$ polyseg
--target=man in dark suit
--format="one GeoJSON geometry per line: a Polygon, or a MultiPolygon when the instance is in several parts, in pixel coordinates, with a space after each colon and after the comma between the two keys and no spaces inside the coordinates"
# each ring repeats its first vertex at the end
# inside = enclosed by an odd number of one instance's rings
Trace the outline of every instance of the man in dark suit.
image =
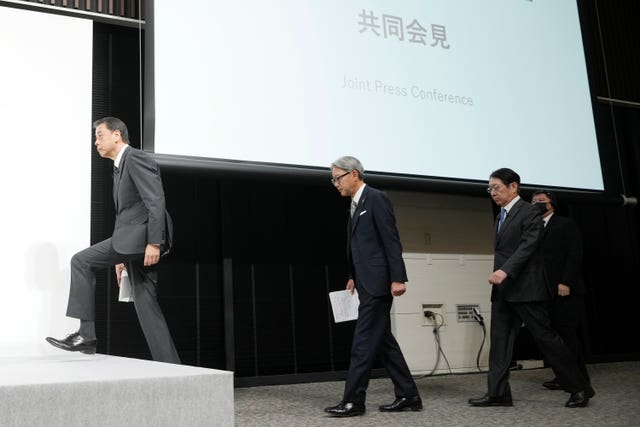
{"type": "Polygon", "coordinates": [[[379,410],[385,412],[397,412],[407,410],[418,411],[422,409],[422,402],[416,386],[399,346],[391,331],[390,311],[394,297],[405,294],[407,277],[392,205],[385,193],[367,186],[363,181],[364,169],[360,161],[353,157],[345,156],[331,164],[332,182],[342,196],[351,198],[351,217],[348,224],[348,245],[347,252],[350,274],[346,288],[352,292],[357,289],[360,302],[352,346],[350,365],[342,401],[337,405],[324,409],[329,415],[343,417],[364,414],[366,394],[369,378],[376,356],[380,356],[394,385],[396,399],[393,403],[380,406],[379,410]]]}
{"type": "Polygon", "coordinates": [[[165,201],[159,169],[155,161],[146,153],[128,146],[129,139],[126,125],[118,118],[108,117],[94,122],[96,148],[100,156],[114,160],[114,178],[113,191],[116,213],[116,221],[112,237],[96,244],[74,255],[71,260],[71,277],[70,292],[66,316],[80,319],[80,329],[63,339],[47,337],[47,341],[54,346],[69,351],[78,351],[90,354],[95,353],[97,341],[95,333],[95,276],[94,269],[115,266],[119,285],[122,271],[126,268],[133,290],[135,307],[141,326],[154,360],[172,363],[181,363],[156,297],[157,273],[154,267],[160,260],[161,253],[170,250],[172,225],[165,207],[165,201]]]}
{"type": "Polygon", "coordinates": [[[495,239],[494,270],[487,281],[492,285],[491,302],[491,317],[488,392],[483,397],[470,399],[468,403],[473,406],[513,406],[509,381],[509,370],[515,339],[522,323],[526,325],[546,358],[571,396],[565,406],[573,408],[586,406],[594,393],[578,368],[573,355],[555,330],[551,327],[548,311],[548,304],[551,295],[545,280],[542,255],[540,248],[543,227],[540,210],[519,197],[520,176],[511,169],[503,168],[495,171],[491,174],[487,190],[496,204],[502,208],[495,225],[495,239]]]}
{"type": "MultiPolygon", "coordinates": [[[[576,363],[589,384],[590,378],[584,360],[586,329],[586,325],[584,299],[585,289],[582,277],[582,239],[577,224],[570,218],[559,216],[554,212],[557,206],[556,198],[553,193],[543,190],[538,190],[533,193],[532,203],[544,208],[542,216],[544,227],[542,245],[542,249],[546,274],[553,296],[551,307],[551,319],[552,327],[557,331],[576,357],[576,363]]],[[[544,387],[554,390],[565,389],[557,377],[543,383],[544,387]]]]}

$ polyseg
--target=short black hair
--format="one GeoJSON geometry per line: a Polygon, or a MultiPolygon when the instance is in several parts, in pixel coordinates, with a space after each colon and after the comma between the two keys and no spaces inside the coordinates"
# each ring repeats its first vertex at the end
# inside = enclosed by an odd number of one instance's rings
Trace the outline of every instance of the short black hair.
{"type": "Polygon", "coordinates": [[[504,184],[508,186],[514,182],[517,184],[518,193],[520,186],[520,176],[516,172],[511,169],[507,168],[501,168],[496,170],[490,174],[490,178],[500,179],[504,184]]]}
{"type": "Polygon", "coordinates": [[[120,135],[123,142],[129,144],[129,135],[128,130],[126,126],[123,121],[118,118],[114,117],[105,117],[95,121],[93,124],[93,129],[95,129],[100,125],[104,123],[107,129],[112,132],[116,130],[120,131],[120,135]]]}
{"type": "Polygon", "coordinates": [[[536,189],[532,194],[532,198],[537,195],[542,194],[546,195],[549,199],[551,204],[554,209],[557,209],[557,200],[555,194],[550,191],[542,189],[536,189]]]}

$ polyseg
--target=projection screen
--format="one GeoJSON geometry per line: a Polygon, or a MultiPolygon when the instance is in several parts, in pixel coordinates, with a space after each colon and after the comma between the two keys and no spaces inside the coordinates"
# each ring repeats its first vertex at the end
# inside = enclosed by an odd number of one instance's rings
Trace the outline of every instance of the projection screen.
{"type": "Polygon", "coordinates": [[[576,0],[406,0],[389,1],[300,0],[193,0],[187,8],[175,1],[154,0],[153,31],[155,102],[154,152],[164,154],[324,168],[342,154],[359,156],[368,171],[411,176],[422,176],[484,181],[497,167],[511,167],[519,172],[527,184],[603,191],[603,184],[576,0]]]}

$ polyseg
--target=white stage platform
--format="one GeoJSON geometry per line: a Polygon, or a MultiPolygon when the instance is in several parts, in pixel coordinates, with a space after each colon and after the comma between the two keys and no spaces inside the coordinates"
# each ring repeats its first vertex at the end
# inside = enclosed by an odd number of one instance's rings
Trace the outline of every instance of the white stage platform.
{"type": "Polygon", "coordinates": [[[56,356],[21,358],[0,358],[0,426],[111,426],[234,426],[234,393],[232,372],[104,355],[87,355],[72,353],[66,353],[56,356]]]}

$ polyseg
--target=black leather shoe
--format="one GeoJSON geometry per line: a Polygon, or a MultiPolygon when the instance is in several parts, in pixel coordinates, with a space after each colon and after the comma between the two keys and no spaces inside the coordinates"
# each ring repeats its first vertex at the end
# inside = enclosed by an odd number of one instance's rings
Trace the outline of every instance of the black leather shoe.
{"type": "Polygon", "coordinates": [[[586,389],[585,390],[585,395],[590,399],[594,397],[595,395],[595,390],[590,386],[592,385],[587,385],[586,389]]]}
{"type": "Polygon", "coordinates": [[[513,406],[513,404],[511,396],[490,397],[487,393],[483,397],[479,398],[472,398],[467,401],[471,406],[478,407],[494,407],[501,406],[508,407],[513,406]]]}
{"type": "Polygon", "coordinates": [[[564,388],[557,378],[552,379],[554,380],[543,382],[543,387],[544,387],[551,390],[564,390],[564,388]]]}
{"type": "Polygon", "coordinates": [[[414,411],[419,411],[423,409],[422,402],[420,396],[414,396],[409,398],[398,398],[392,403],[387,405],[383,405],[379,406],[379,410],[383,412],[398,412],[407,410],[414,411]]]}
{"type": "Polygon", "coordinates": [[[585,407],[588,405],[589,399],[588,394],[584,391],[578,391],[580,392],[572,393],[570,399],[566,402],[565,406],[569,408],[585,407]]]}
{"type": "Polygon", "coordinates": [[[362,403],[340,402],[338,405],[330,407],[325,408],[324,411],[331,415],[335,417],[348,417],[362,415],[365,413],[365,405],[362,403]]]}
{"type": "Polygon", "coordinates": [[[46,341],[52,345],[58,348],[68,351],[78,351],[87,354],[95,354],[96,350],[97,340],[95,339],[91,340],[87,340],[80,335],[78,331],[69,335],[65,338],[61,340],[51,337],[46,337],[46,341]]]}

